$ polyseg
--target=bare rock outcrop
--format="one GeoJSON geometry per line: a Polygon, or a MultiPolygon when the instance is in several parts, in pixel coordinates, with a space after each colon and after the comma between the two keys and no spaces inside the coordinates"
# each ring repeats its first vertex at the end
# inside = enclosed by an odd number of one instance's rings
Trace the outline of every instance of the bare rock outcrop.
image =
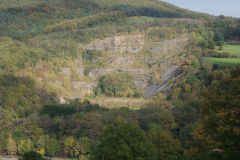
{"type": "Polygon", "coordinates": [[[138,34],[134,35],[125,35],[109,37],[101,40],[102,39],[97,39],[92,42],[84,47],[84,49],[88,49],[93,50],[91,49],[100,50],[106,50],[110,51],[114,53],[120,53],[131,52],[136,53],[143,49],[145,43],[143,34],[138,34]]]}
{"type": "Polygon", "coordinates": [[[145,99],[151,97],[155,95],[159,92],[163,90],[168,87],[169,87],[168,81],[171,80],[173,80],[181,76],[182,71],[180,70],[178,65],[174,65],[167,70],[165,72],[161,78],[161,83],[148,83],[144,89],[144,97],[145,99]]]}

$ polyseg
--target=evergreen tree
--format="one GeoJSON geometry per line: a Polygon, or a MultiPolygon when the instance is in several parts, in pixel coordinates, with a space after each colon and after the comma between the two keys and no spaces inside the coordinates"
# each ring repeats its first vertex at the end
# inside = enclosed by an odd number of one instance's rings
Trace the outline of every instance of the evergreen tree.
{"type": "Polygon", "coordinates": [[[224,34],[221,32],[217,32],[216,34],[215,32],[215,36],[214,39],[216,43],[217,46],[219,46],[219,50],[222,50],[223,49],[224,39],[224,34]]]}

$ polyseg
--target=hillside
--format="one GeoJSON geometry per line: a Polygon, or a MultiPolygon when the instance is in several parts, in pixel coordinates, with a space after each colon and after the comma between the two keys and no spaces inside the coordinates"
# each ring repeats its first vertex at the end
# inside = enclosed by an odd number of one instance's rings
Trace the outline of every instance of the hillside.
{"type": "Polygon", "coordinates": [[[194,19],[196,18],[212,18],[206,15],[184,10],[170,4],[159,1],[155,1],[141,0],[137,2],[133,0],[129,1],[120,1],[116,0],[112,1],[103,0],[99,1],[91,0],[59,0],[29,1],[22,0],[9,3],[9,1],[2,1],[0,31],[2,46],[0,51],[1,61],[1,67],[0,72],[5,74],[9,73],[21,76],[29,76],[35,79],[39,85],[51,92],[56,92],[63,103],[66,99],[83,98],[86,96],[93,97],[95,88],[98,82],[98,78],[107,73],[119,72],[127,72],[134,75],[134,80],[143,97],[149,97],[156,94],[160,90],[153,88],[148,94],[150,84],[166,83],[171,77],[161,77],[164,73],[168,72],[167,68],[178,66],[173,72],[181,66],[184,62],[184,55],[178,55],[185,50],[190,40],[189,32],[183,26],[203,23],[194,19]],[[83,56],[88,51],[92,52],[92,57],[84,57],[92,60],[85,60],[83,56]]]}
{"type": "Polygon", "coordinates": [[[0,158],[7,156],[19,156],[24,160],[65,159],[71,158],[81,160],[199,160],[206,159],[211,160],[222,159],[238,160],[240,155],[239,125],[239,78],[240,74],[239,61],[240,20],[222,16],[216,17],[183,9],[165,2],[157,0],[0,0],[0,158]]]}

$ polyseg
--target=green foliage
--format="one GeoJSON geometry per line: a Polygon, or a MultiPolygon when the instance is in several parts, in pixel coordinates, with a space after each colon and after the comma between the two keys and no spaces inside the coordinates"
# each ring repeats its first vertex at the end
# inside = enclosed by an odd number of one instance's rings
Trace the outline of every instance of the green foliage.
{"type": "Polygon", "coordinates": [[[107,23],[117,22],[117,21],[122,19],[122,18],[126,17],[125,13],[121,12],[111,12],[107,14],[105,13],[101,13],[81,18],[77,18],[73,20],[66,20],[60,23],[50,26],[47,27],[44,31],[45,35],[47,33],[65,31],[63,30],[70,29],[72,30],[77,29],[85,29],[89,27],[94,27],[101,24],[105,22],[107,23]]]}
{"type": "MultiPolygon", "coordinates": [[[[212,51],[216,44],[221,46],[224,39],[238,39],[240,28],[239,22],[234,19],[228,20],[222,17],[212,23],[209,16],[181,9],[164,2],[155,0],[43,0],[1,0],[0,5],[0,123],[0,154],[6,153],[11,154],[24,154],[23,159],[30,160],[40,160],[44,156],[73,157],[85,160],[92,156],[98,160],[109,159],[120,160],[124,159],[135,160],[182,160],[187,158],[183,152],[191,156],[196,154],[196,159],[216,159],[216,153],[211,154],[212,149],[222,149],[226,152],[217,155],[219,159],[229,157],[234,160],[239,156],[239,123],[238,116],[239,68],[234,71],[231,78],[227,78],[228,70],[223,67],[219,68],[200,58],[202,55],[207,56],[211,55],[215,57],[228,56],[228,53],[216,53],[212,51]],[[191,33],[192,43],[186,46],[184,51],[192,57],[192,47],[198,47],[200,51],[194,52],[196,57],[185,59],[189,66],[188,74],[172,85],[172,89],[166,99],[161,96],[155,98],[151,104],[140,110],[120,109],[105,109],[96,104],[92,104],[88,101],[79,100],[70,100],[68,105],[59,105],[56,95],[40,88],[45,85],[35,84],[34,80],[26,76],[25,72],[33,74],[34,78],[46,80],[62,80],[58,73],[62,67],[70,67],[76,65],[74,61],[81,55],[84,63],[84,75],[88,76],[89,72],[101,65],[97,60],[99,56],[105,56],[101,52],[94,50],[87,50],[82,53],[80,47],[96,38],[100,39],[110,36],[131,33],[147,33],[145,37],[153,41],[175,38],[179,35],[191,33]],[[210,20],[201,25],[189,19],[180,20],[176,18],[206,18],[210,20]],[[212,50],[205,54],[201,49],[207,48],[212,50]],[[200,91],[205,88],[209,88],[201,96],[200,91]],[[94,152],[91,150],[94,142],[94,152]],[[191,68],[192,63],[196,68],[191,68]],[[51,72],[56,73],[52,77],[51,72]],[[191,144],[197,141],[196,145],[191,144]]],[[[124,97],[140,97],[141,95],[135,84],[134,77],[127,73],[114,73],[105,75],[99,79],[98,85],[95,90],[96,94],[103,94],[107,96],[124,97]]],[[[79,79],[73,73],[72,80],[79,79]]],[[[228,52],[236,52],[237,48],[228,52]]],[[[235,59],[237,65],[239,60],[235,59]]]]}
{"type": "Polygon", "coordinates": [[[75,142],[73,141],[75,141],[73,137],[69,137],[65,139],[64,142],[64,150],[65,154],[71,157],[74,157],[74,149],[73,151],[74,144],[75,142]]]}
{"type": "MultiPolygon", "coordinates": [[[[91,104],[89,101],[82,101],[78,99],[70,101],[65,107],[72,107],[76,108],[77,112],[66,116],[56,116],[50,117],[43,114],[35,117],[33,121],[32,117],[23,118],[24,120],[33,122],[27,124],[17,119],[12,112],[4,110],[0,111],[1,123],[1,129],[13,133],[13,139],[17,141],[18,152],[27,152],[28,148],[28,142],[24,140],[31,139],[31,150],[36,151],[42,155],[66,157],[78,157],[84,159],[92,156],[96,159],[122,159],[122,157],[126,157],[130,159],[143,158],[141,159],[162,160],[185,160],[190,156],[195,156],[188,159],[204,156],[208,158],[216,156],[211,154],[205,154],[213,149],[217,148],[224,149],[221,147],[231,148],[230,145],[239,145],[229,140],[236,139],[238,132],[238,128],[229,126],[230,123],[227,117],[236,117],[238,110],[228,111],[234,104],[238,105],[238,69],[233,72],[234,83],[229,81],[228,69],[213,69],[205,67],[203,63],[199,63],[201,69],[186,79],[180,81],[175,84],[173,94],[166,99],[158,97],[149,105],[145,108],[139,110],[119,109],[102,109],[100,106],[91,104]],[[203,88],[208,88],[209,83],[211,90],[210,94],[214,95],[212,89],[218,92],[219,96],[211,97],[218,108],[223,108],[216,111],[212,111],[212,103],[208,104],[208,100],[202,100],[202,96],[197,96],[203,88]],[[205,112],[205,104],[207,108],[206,111],[207,117],[214,117],[217,121],[213,121],[217,125],[220,132],[212,132],[212,125],[208,128],[202,128],[203,124],[207,126],[211,124],[212,119],[203,117],[199,122],[200,111],[205,112]],[[226,130],[229,136],[228,143],[224,139],[226,130]],[[11,121],[21,124],[15,127],[11,121]],[[4,124],[10,124],[14,129],[9,128],[4,124]],[[225,102],[227,98],[232,103],[225,102]],[[224,117],[225,113],[232,115],[224,117]],[[197,140],[196,146],[192,144],[197,140]],[[233,92],[233,96],[227,97],[233,92]],[[95,150],[92,151],[92,143],[95,150]],[[191,151],[196,151],[193,153],[187,154],[191,151]],[[226,103],[228,108],[224,107],[226,103]],[[131,125],[132,122],[137,125],[131,125]],[[104,132],[105,127],[107,128],[104,132]],[[234,86],[229,85],[234,84],[234,86]]],[[[7,136],[1,131],[0,140],[4,139],[7,136]]],[[[238,155],[230,151],[225,154],[232,154],[233,159],[238,155]]],[[[236,127],[238,121],[232,121],[236,127]]],[[[1,83],[8,84],[7,81],[1,83]]]]}
{"type": "Polygon", "coordinates": [[[23,156],[23,160],[44,160],[46,159],[42,157],[42,155],[36,152],[30,151],[32,152],[25,153],[23,156]]]}
{"type": "Polygon", "coordinates": [[[170,130],[176,129],[177,125],[175,121],[174,116],[171,110],[166,106],[162,106],[161,102],[159,101],[154,101],[154,102],[148,105],[148,107],[143,109],[139,111],[141,113],[141,117],[139,117],[139,126],[145,130],[147,130],[152,123],[154,123],[162,127],[163,129],[170,130]]]}
{"type": "Polygon", "coordinates": [[[14,0],[10,2],[6,0],[2,0],[1,3],[1,9],[6,10],[4,9],[13,8],[21,8],[28,7],[32,6],[37,5],[40,3],[38,0],[14,0]]]}
{"type": "Polygon", "coordinates": [[[71,115],[77,112],[77,110],[74,106],[68,105],[61,105],[54,104],[50,105],[44,105],[44,106],[41,112],[43,114],[48,114],[50,117],[63,116],[71,115]]]}
{"type": "Polygon", "coordinates": [[[84,137],[83,137],[78,140],[74,139],[74,137],[69,137],[64,140],[64,147],[63,149],[66,155],[68,155],[70,157],[78,157],[83,156],[82,158],[88,155],[91,151],[91,143],[89,139],[90,138],[84,137]]]}
{"type": "Polygon", "coordinates": [[[231,65],[229,66],[233,65],[231,66],[236,66],[240,64],[240,58],[209,58],[209,60],[210,60],[212,64],[216,64],[222,66],[226,66],[231,65]]]}
{"type": "Polygon", "coordinates": [[[128,73],[109,73],[111,74],[107,74],[101,77],[98,82],[98,87],[94,90],[96,90],[96,94],[99,94],[99,92],[105,94],[106,96],[123,97],[138,97],[141,95],[136,86],[133,76],[128,73]]]}
{"type": "Polygon", "coordinates": [[[166,130],[166,129],[164,130],[160,127],[155,124],[151,124],[150,128],[147,135],[151,141],[154,145],[156,149],[156,157],[153,159],[160,160],[165,160],[174,159],[177,155],[181,155],[183,150],[182,150],[180,142],[176,139],[173,136],[170,131],[166,130]]]}
{"type": "Polygon", "coordinates": [[[232,18],[219,17],[214,23],[210,25],[210,26],[214,28],[214,32],[217,34],[222,34],[219,36],[224,36],[223,38],[227,40],[230,40],[239,39],[240,33],[239,29],[240,27],[240,22],[239,20],[231,19],[232,18]]]}
{"type": "Polygon", "coordinates": [[[34,146],[34,150],[35,150],[42,155],[44,155],[46,153],[45,149],[47,145],[47,140],[48,142],[49,137],[44,135],[40,135],[35,139],[34,146]]]}
{"type": "Polygon", "coordinates": [[[73,148],[74,152],[74,156],[76,157],[83,156],[87,156],[91,151],[91,143],[88,137],[85,137],[81,138],[79,140],[75,141],[75,144],[73,148]]]}
{"type": "Polygon", "coordinates": [[[0,150],[4,150],[6,148],[7,144],[8,135],[6,131],[4,133],[4,131],[0,133],[0,150]]]}
{"type": "Polygon", "coordinates": [[[239,82],[240,76],[240,67],[238,66],[231,72],[231,76],[226,77],[221,81],[215,81],[207,88],[202,92],[201,101],[202,106],[201,111],[201,118],[202,126],[195,132],[196,146],[198,149],[198,156],[207,158],[208,159],[228,159],[237,160],[240,155],[240,153],[238,149],[240,145],[239,140],[239,135],[240,131],[239,124],[239,110],[240,100],[239,96],[240,86],[239,82]],[[204,155],[207,151],[211,154],[204,155]]]}
{"type": "Polygon", "coordinates": [[[101,52],[96,50],[86,50],[82,53],[82,57],[83,61],[87,63],[92,62],[95,60],[96,60],[97,57],[101,55],[101,52]]]}
{"type": "Polygon", "coordinates": [[[17,147],[15,141],[13,140],[11,134],[8,138],[6,147],[6,151],[8,155],[16,155],[17,151],[17,147]]]}
{"type": "Polygon", "coordinates": [[[208,57],[212,57],[223,58],[227,58],[231,57],[231,54],[228,52],[220,52],[213,50],[207,50],[203,52],[202,55],[208,57]]]}
{"type": "Polygon", "coordinates": [[[240,45],[234,44],[236,45],[226,44],[223,46],[223,51],[221,52],[225,53],[223,52],[228,52],[233,55],[237,55],[235,56],[239,55],[240,57],[240,45]]]}
{"type": "Polygon", "coordinates": [[[56,152],[60,151],[61,149],[61,144],[62,146],[61,142],[56,139],[52,138],[51,137],[48,141],[47,139],[46,150],[46,155],[51,156],[51,157],[55,156],[56,152]]]}
{"type": "Polygon", "coordinates": [[[26,153],[31,151],[32,147],[32,143],[30,139],[21,139],[18,143],[18,148],[17,146],[18,150],[18,154],[23,155],[26,153]]]}
{"type": "Polygon", "coordinates": [[[159,28],[161,27],[155,27],[157,28],[152,28],[147,34],[146,36],[147,38],[152,40],[155,41],[167,39],[172,39],[178,37],[179,35],[184,34],[184,31],[179,30],[175,28],[169,28],[171,27],[165,28],[166,27],[159,28]]]}
{"type": "Polygon", "coordinates": [[[217,46],[219,46],[219,50],[222,50],[224,42],[224,34],[220,32],[216,32],[214,38],[215,41],[217,46]]]}
{"type": "Polygon", "coordinates": [[[110,127],[106,129],[106,130],[101,137],[98,144],[96,146],[93,153],[93,159],[98,160],[100,159],[105,160],[120,160],[124,159],[133,160],[150,160],[153,158],[154,154],[154,149],[152,145],[148,140],[146,136],[143,131],[137,127],[133,125],[129,124],[121,124],[119,125],[114,127],[110,127]]]}
{"type": "Polygon", "coordinates": [[[210,50],[204,51],[202,55],[205,56],[210,57],[209,60],[210,60],[212,64],[220,66],[235,66],[240,64],[240,60],[238,56],[238,51],[239,45],[224,45],[222,51],[210,50]],[[212,58],[213,57],[215,58],[212,58]]]}
{"type": "Polygon", "coordinates": [[[46,92],[47,91],[41,89],[37,89],[35,85],[35,81],[28,77],[16,77],[12,75],[0,75],[0,106],[5,109],[10,110],[10,109],[14,109],[19,117],[25,117],[31,114],[35,108],[35,112],[42,104],[56,102],[53,94],[50,94],[46,92]]]}
{"type": "Polygon", "coordinates": [[[33,1],[27,0],[23,0],[10,2],[5,0],[2,0],[0,4],[1,8],[0,17],[1,17],[0,26],[0,35],[12,37],[18,39],[33,37],[42,33],[47,33],[63,31],[67,29],[73,30],[87,28],[101,25],[104,23],[115,23],[127,16],[137,16],[160,17],[167,17],[171,18],[180,17],[203,17],[205,15],[184,10],[178,8],[162,2],[141,0],[141,2],[137,2],[133,0],[129,1],[124,0],[124,1],[115,0],[114,2],[107,0],[95,1],[97,0],[64,0],[54,1],[48,0],[44,1],[34,0],[33,1]]]}
{"type": "Polygon", "coordinates": [[[210,49],[214,48],[214,41],[213,43],[214,37],[214,32],[205,27],[201,25],[196,25],[198,26],[195,26],[193,30],[195,30],[191,33],[192,37],[192,42],[194,46],[196,46],[200,47],[204,49],[205,48],[210,48],[210,49]]]}
{"type": "Polygon", "coordinates": [[[18,41],[16,41],[10,38],[4,37],[0,37],[0,70],[1,70],[7,73],[13,73],[21,69],[25,69],[27,67],[34,66],[39,62],[41,61],[42,57],[46,56],[45,55],[43,51],[41,49],[32,47],[27,47],[25,44],[18,41]]]}

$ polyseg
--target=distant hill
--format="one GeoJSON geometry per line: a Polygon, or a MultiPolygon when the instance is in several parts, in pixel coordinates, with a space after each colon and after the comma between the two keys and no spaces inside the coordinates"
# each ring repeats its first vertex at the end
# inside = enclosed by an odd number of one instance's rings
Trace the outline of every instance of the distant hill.
{"type": "Polygon", "coordinates": [[[19,39],[28,36],[35,36],[48,30],[55,27],[65,27],[64,24],[73,25],[70,23],[80,23],[82,24],[81,28],[93,27],[102,23],[111,22],[116,22],[126,17],[142,16],[164,18],[206,18],[207,15],[194,12],[187,10],[182,9],[165,2],[160,1],[156,0],[125,0],[14,0],[12,1],[2,0],[0,5],[1,7],[0,18],[1,16],[0,25],[0,35],[4,36],[8,36],[19,39]]]}
{"type": "MultiPolygon", "coordinates": [[[[66,98],[78,98],[90,95],[104,94],[95,90],[98,85],[99,78],[105,74],[126,72],[132,75],[137,88],[142,93],[136,95],[142,97],[148,97],[156,94],[167,86],[167,82],[174,79],[179,75],[175,73],[182,73],[179,69],[184,63],[186,54],[179,54],[186,51],[191,40],[191,33],[194,25],[201,24],[207,19],[212,19],[210,15],[203,14],[183,9],[162,1],[154,0],[17,0],[11,1],[1,0],[0,21],[0,73],[6,74],[13,74],[24,77],[29,76],[35,79],[42,87],[51,92],[57,93],[61,99],[66,98]]],[[[126,96],[135,95],[132,90],[120,94],[126,96]]]]}

